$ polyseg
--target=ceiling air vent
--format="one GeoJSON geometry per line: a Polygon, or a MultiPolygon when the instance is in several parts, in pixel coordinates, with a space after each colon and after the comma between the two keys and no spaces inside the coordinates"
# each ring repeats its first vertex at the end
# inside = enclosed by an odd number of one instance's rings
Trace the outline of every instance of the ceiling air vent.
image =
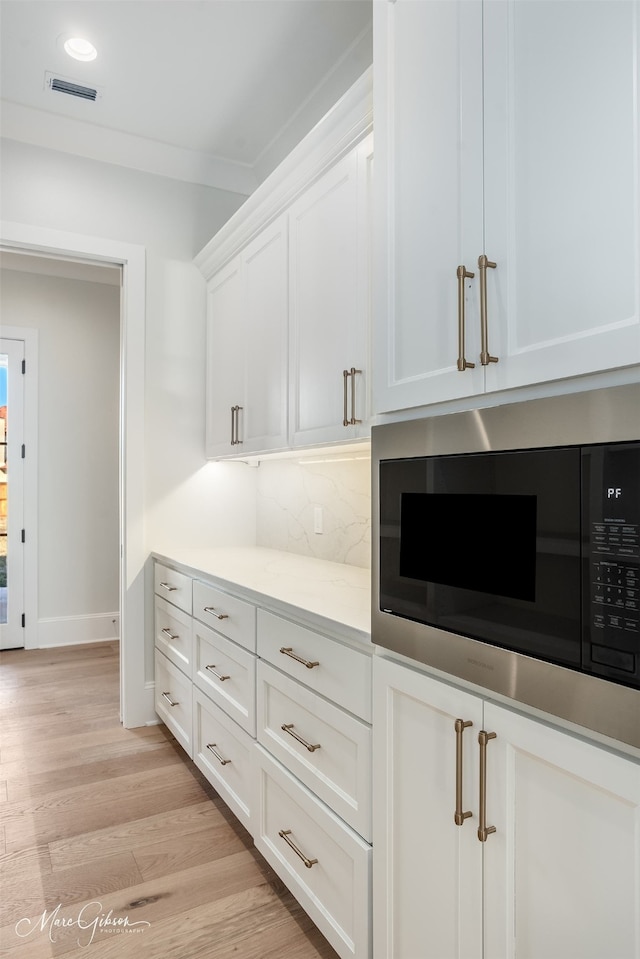
{"type": "Polygon", "coordinates": [[[101,96],[101,92],[99,88],[86,86],[70,79],[57,76],[52,73],[45,73],[45,85],[47,89],[85,100],[94,102],[101,96]]]}

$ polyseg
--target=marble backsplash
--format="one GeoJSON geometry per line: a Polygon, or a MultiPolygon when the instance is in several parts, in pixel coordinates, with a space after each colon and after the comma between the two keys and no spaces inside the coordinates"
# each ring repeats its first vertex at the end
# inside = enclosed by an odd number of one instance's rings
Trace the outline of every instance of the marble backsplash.
{"type": "Polygon", "coordinates": [[[363,453],[340,457],[262,461],[258,469],[257,482],[257,545],[366,568],[370,567],[371,541],[371,470],[370,457],[363,453]],[[314,531],[318,517],[321,521],[322,534],[314,531]]]}

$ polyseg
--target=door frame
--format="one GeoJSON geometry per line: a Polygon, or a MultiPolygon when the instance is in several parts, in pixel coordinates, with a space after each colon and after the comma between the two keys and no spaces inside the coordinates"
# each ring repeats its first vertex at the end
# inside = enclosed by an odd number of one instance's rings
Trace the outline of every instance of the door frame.
{"type": "MultiPolygon", "coordinates": [[[[29,375],[24,384],[23,440],[28,450],[23,465],[23,517],[37,515],[38,444],[35,440],[38,434],[38,333],[37,329],[2,325],[2,337],[11,340],[21,340],[24,344],[24,353],[29,375]]],[[[24,639],[24,649],[37,647],[38,545],[38,534],[37,523],[30,523],[28,533],[23,548],[23,609],[25,616],[24,639]]]]}
{"type": "Polygon", "coordinates": [[[0,243],[3,249],[15,252],[26,251],[60,258],[71,257],[91,263],[118,264],[122,269],[120,320],[120,451],[119,462],[120,516],[120,703],[121,720],[127,729],[155,722],[153,676],[147,677],[145,667],[145,566],[146,558],[144,532],[144,432],[146,268],[146,248],[114,240],[0,220],[0,243]]]}

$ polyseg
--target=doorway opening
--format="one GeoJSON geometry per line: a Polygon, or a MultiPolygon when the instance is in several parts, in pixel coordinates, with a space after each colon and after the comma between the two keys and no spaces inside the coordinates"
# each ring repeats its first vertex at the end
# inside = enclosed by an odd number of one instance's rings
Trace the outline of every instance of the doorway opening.
{"type": "MultiPolygon", "coordinates": [[[[144,476],[143,432],[144,428],[144,341],[145,315],[145,249],[141,247],[109,240],[21,224],[4,222],[1,226],[0,250],[16,253],[25,253],[101,266],[113,264],[123,271],[120,301],[121,334],[120,338],[119,429],[119,531],[120,685],[121,719],[127,729],[155,722],[152,672],[147,666],[145,623],[145,576],[146,552],[143,532],[144,476]]],[[[24,647],[37,647],[37,633],[29,632],[28,618],[24,647]]],[[[34,504],[34,490],[25,490],[25,512],[34,504]]]]}
{"type": "Polygon", "coordinates": [[[23,507],[24,496],[23,465],[23,393],[24,341],[1,337],[0,342],[0,649],[24,647],[23,628],[24,602],[24,569],[23,552],[24,524],[23,507]]]}

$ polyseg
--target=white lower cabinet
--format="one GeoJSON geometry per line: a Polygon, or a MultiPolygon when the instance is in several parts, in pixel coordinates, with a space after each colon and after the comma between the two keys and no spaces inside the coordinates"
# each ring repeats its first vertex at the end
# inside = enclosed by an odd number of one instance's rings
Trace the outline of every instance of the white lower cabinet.
{"type": "Polygon", "coordinates": [[[251,832],[251,795],[253,738],[242,729],[205,695],[194,686],[193,695],[193,760],[244,826],[251,832]]]}
{"type": "Polygon", "coordinates": [[[255,736],[255,718],[256,656],[195,620],[194,625],[194,669],[193,680],[196,686],[252,736],[255,736]]]}
{"type": "Polygon", "coordinates": [[[278,671],[263,661],[259,661],[257,690],[258,740],[266,748],[367,840],[371,841],[371,727],[278,671]]]}
{"type": "Polygon", "coordinates": [[[370,955],[370,923],[371,847],[267,752],[260,745],[256,745],[255,822],[254,840],[257,847],[308,913],[340,956],[362,959],[370,955]]]}
{"type": "Polygon", "coordinates": [[[374,895],[374,956],[378,959],[639,959],[640,953],[640,763],[395,662],[374,659],[374,837],[376,860],[374,895]]]}
{"type": "Polygon", "coordinates": [[[192,684],[190,679],[156,648],[155,655],[155,709],[157,713],[189,756],[192,757],[192,684]]]}
{"type": "Polygon", "coordinates": [[[253,837],[256,845],[343,959],[371,959],[372,804],[371,799],[371,651],[339,640],[263,609],[221,588],[157,563],[155,579],[155,666],[156,712],[230,809],[253,837]],[[165,593],[177,599],[176,606],[165,599],[165,593]]]}

